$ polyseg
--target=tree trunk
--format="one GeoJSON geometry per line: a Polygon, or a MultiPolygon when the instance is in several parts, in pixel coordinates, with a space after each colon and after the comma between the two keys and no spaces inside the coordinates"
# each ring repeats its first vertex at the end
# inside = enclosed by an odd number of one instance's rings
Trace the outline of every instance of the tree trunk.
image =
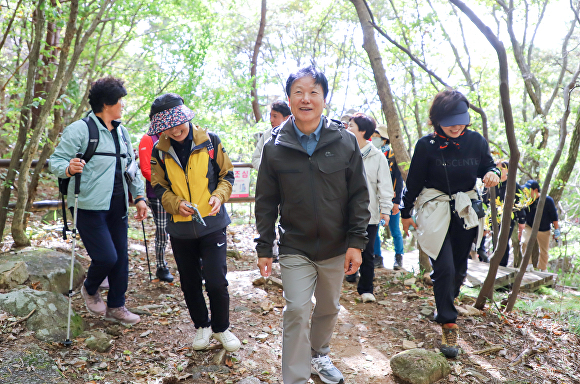
{"type": "Polygon", "coordinates": [[[18,165],[24,149],[27,139],[27,134],[31,119],[30,106],[32,102],[34,85],[36,77],[37,65],[39,60],[42,37],[44,34],[45,23],[44,4],[44,0],[39,0],[37,8],[35,12],[34,24],[35,24],[34,38],[29,56],[29,63],[27,75],[25,94],[22,104],[18,136],[15,146],[12,152],[11,160],[0,197],[0,229],[0,236],[3,240],[3,235],[6,224],[8,210],[7,209],[14,183],[18,170],[18,165]]]}
{"type": "Polygon", "coordinates": [[[70,4],[70,13],[66,31],[61,50],[56,77],[51,87],[38,119],[38,125],[34,127],[22,161],[18,182],[19,193],[13,219],[12,234],[16,246],[23,246],[28,245],[29,241],[25,234],[24,220],[25,216],[25,207],[27,203],[29,190],[27,182],[31,160],[36,154],[40,139],[40,132],[52,110],[58,96],[63,93],[66,86],[72,78],[77,63],[90,37],[96,29],[108,7],[115,0],[101,0],[98,12],[93,19],[84,35],[80,38],[81,31],[76,29],[76,22],[78,14],[78,0],[72,0],[70,4]],[[72,57],[68,60],[68,55],[75,33],[76,39],[72,57]]]}
{"type": "Polygon", "coordinates": [[[508,303],[505,310],[506,312],[510,312],[513,308],[520,290],[520,286],[532,253],[533,247],[529,244],[535,244],[544,207],[547,193],[554,170],[559,160],[565,144],[567,129],[567,122],[570,112],[570,95],[576,86],[576,81],[580,73],[580,65],[579,65],[570,82],[563,90],[563,103],[566,108],[560,122],[560,138],[559,143],[551,163],[546,174],[538,203],[530,237],[527,249],[523,258],[523,262],[518,274],[514,282],[512,292],[509,297],[508,303]]]}
{"type": "Polygon", "coordinates": [[[555,179],[554,185],[552,187],[549,194],[557,205],[561,198],[564,190],[576,163],[580,144],[580,110],[579,108],[577,115],[573,133],[571,139],[567,157],[564,163],[561,167],[555,179]]]}
{"type": "Polygon", "coordinates": [[[18,180],[18,197],[14,213],[12,229],[13,238],[16,246],[28,246],[30,242],[25,233],[24,219],[26,204],[28,200],[28,183],[29,169],[33,158],[36,154],[40,139],[40,132],[43,127],[60,91],[65,75],[65,71],[67,64],[68,55],[72,41],[76,31],[76,22],[78,14],[78,8],[79,4],[78,0],[71,0],[69,17],[66,28],[65,36],[62,42],[57,73],[43,105],[39,116],[37,125],[34,129],[29,139],[29,143],[23,155],[23,160],[20,168],[18,180]]]}
{"type": "Polygon", "coordinates": [[[266,0],[261,0],[261,16],[259,28],[254,48],[253,55],[251,62],[251,66],[252,88],[251,92],[252,100],[252,107],[255,117],[256,123],[262,121],[262,116],[259,103],[257,89],[257,81],[256,77],[257,73],[257,64],[260,47],[262,44],[266,22],[266,0]]]}
{"type": "Polygon", "coordinates": [[[514,260],[513,265],[514,268],[518,268],[521,264],[521,259],[522,259],[521,255],[520,248],[519,234],[517,228],[517,222],[516,224],[516,228],[514,228],[511,239],[512,243],[513,257],[514,260]]]}
{"type": "Polygon", "coordinates": [[[403,179],[406,180],[410,162],[410,158],[405,145],[390,87],[375,38],[374,33],[374,29],[369,12],[365,4],[364,0],[350,0],[356,8],[363,32],[363,47],[367,53],[372,68],[377,89],[383,112],[386,119],[390,142],[399,166],[403,179]]]}
{"type": "Polygon", "coordinates": [[[54,109],[54,121],[53,128],[49,131],[48,139],[43,148],[37,164],[32,175],[29,187],[29,196],[26,207],[26,213],[24,222],[24,226],[26,226],[32,206],[37,194],[37,189],[39,181],[41,175],[46,161],[53,152],[55,147],[56,140],[63,128],[63,109],[54,109]]]}
{"type": "MultiPolygon", "coordinates": [[[[532,264],[534,268],[537,268],[539,260],[539,247],[537,241],[534,241],[532,249],[532,254],[531,258],[532,260],[532,264]]],[[[527,245],[530,246],[530,244],[527,245]]]]}
{"type": "Polygon", "coordinates": [[[418,244],[419,256],[419,260],[421,272],[422,272],[421,275],[422,277],[424,273],[428,273],[432,271],[432,268],[429,257],[421,248],[418,244]]]}

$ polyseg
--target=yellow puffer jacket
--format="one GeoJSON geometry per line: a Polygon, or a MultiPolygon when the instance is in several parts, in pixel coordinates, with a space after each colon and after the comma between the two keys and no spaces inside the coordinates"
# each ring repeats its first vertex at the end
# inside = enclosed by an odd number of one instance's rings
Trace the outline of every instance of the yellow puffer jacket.
{"type": "Polygon", "coordinates": [[[185,167],[181,164],[168,136],[163,133],[153,149],[151,160],[151,183],[155,193],[165,209],[171,216],[167,226],[167,233],[178,238],[197,238],[224,228],[231,223],[224,204],[229,199],[234,182],[233,166],[217,135],[190,124],[190,128],[193,132],[193,138],[190,155],[185,167]],[[192,216],[184,217],[179,214],[179,206],[182,201],[186,201],[197,207],[207,226],[193,221],[192,216]],[[211,196],[217,196],[222,203],[220,210],[216,216],[208,216],[212,208],[208,203],[211,196]]]}

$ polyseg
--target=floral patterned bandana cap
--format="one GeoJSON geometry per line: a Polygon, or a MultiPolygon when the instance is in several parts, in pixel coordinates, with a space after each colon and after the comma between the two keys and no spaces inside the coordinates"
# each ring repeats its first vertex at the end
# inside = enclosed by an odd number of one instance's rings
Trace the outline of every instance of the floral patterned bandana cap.
{"type": "Polygon", "coordinates": [[[186,106],[182,104],[180,104],[156,113],[151,118],[149,131],[148,129],[147,135],[152,136],[163,132],[174,127],[190,121],[196,114],[186,106]]]}

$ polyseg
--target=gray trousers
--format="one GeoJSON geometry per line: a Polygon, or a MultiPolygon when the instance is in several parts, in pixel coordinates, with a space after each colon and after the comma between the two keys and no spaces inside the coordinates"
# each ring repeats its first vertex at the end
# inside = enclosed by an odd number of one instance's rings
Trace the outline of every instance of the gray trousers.
{"type": "Polygon", "coordinates": [[[304,384],[309,380],[311,373],[311,357],[313,353],[328,354],[330,350],[329,345],[340,308],[339,300],[343,282],[345,254],[322,261],[313,261],[302,255],[280,255],[280,265],[286,303],[284,310],[283,319],[282,372],[284,384],[304,384]],[[313,294],[316,299],[316,304],[310,321],[313,294]]]}

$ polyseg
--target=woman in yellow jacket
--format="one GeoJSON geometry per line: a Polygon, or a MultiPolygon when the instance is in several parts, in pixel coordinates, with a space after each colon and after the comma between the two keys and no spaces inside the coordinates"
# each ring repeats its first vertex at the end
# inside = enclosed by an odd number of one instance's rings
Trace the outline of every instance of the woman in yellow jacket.
{"type": "Polygon", "coordinates": [[[155,193],[170,217],[166,227],[180,275],[181,287],[192,319],[197,330],[193,345],[194,350],[204,350],[209,344],[212,336],[223,344],[226,351],[235,351],[241,346],[238,338],[229,331],[229,302],[226,256],[227,243],[226,228],[231,221],[223,204],[229,199],[234,181],[233,166],[218,136],[192,124],[193,112],[185,106],[181,97],[170,93],[157,97],[151,106],[149,135],[160,134],[159,140],[153,149],[151,160],[151,183],[155,193]],[[210,303],[211,321],[206,305],[202,289],[203,278],[210,303]],[[200,259],[203,264],[203,277],[202,275],[200,259]]]}

